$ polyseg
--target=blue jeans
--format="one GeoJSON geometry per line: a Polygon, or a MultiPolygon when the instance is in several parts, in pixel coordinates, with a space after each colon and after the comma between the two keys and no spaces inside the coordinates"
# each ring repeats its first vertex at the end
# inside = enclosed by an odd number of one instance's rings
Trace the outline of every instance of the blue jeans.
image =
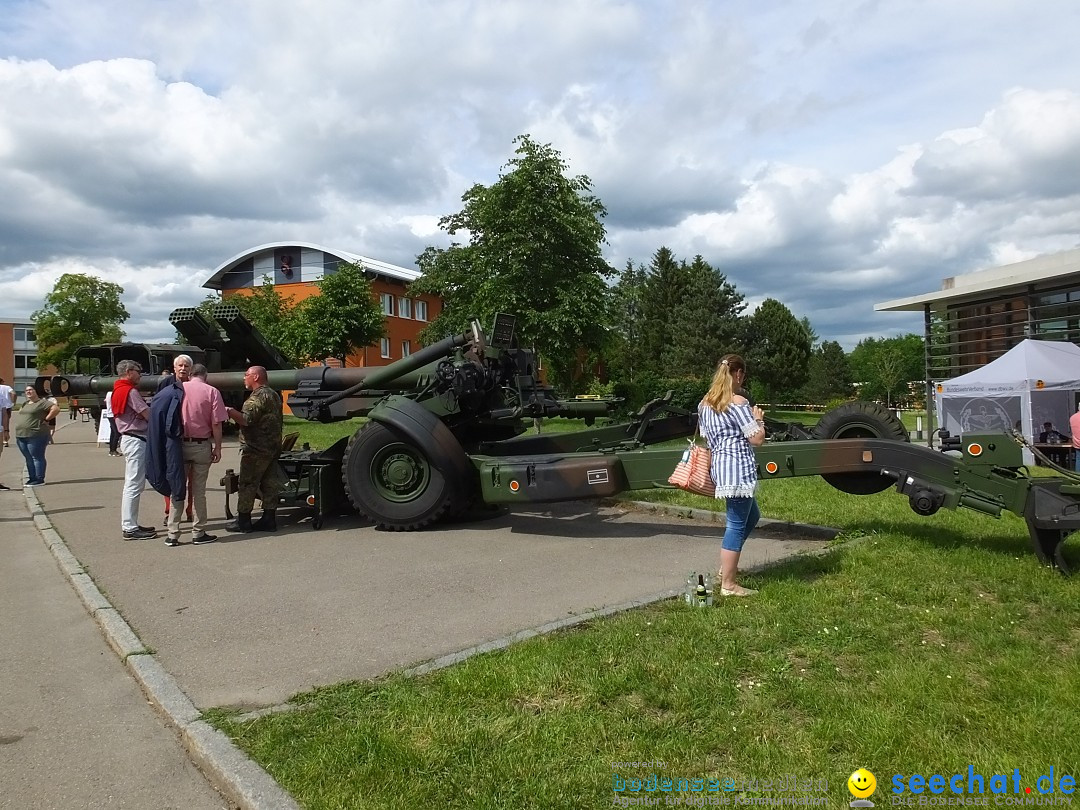
{"type": "Polygon", "coordinates": [[[49,441],[49,434],[27,438],[16,437],[17,446],[25,459],[29,483],[44,483],[46,468],[45,451],[49,441]]]}
{"type": "Polygon", "coordinates": [[[755,498],[732,498],[726,498],[726,529],[723,537],[722,548],[728,551],[740,552],[745,541],[759,521],[760,513],[755,498]]]}

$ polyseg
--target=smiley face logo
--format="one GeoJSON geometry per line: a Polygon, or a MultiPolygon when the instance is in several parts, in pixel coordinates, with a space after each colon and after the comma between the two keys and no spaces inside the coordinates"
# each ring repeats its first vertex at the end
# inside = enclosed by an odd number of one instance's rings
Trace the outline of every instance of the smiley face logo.
{"type": "Polygon", "coordinates": [[[870,771],[864,768],[858,768],[849,778],[847,783],[849,791],[856,799],[865,799],[872,795],[876,789],[876,778],[870,771]]]}

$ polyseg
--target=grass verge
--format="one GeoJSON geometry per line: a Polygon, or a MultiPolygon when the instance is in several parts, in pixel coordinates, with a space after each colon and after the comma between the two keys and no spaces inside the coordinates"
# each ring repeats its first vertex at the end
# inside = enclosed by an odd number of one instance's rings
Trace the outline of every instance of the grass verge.
{"type": "MultiPolygon", "coordinates": [[[[776,779],[786,774],[826,781],[828,806],[849,802],[845,779],[858,766],[878,775],[878,801],[886,801],[892,774],[976,772],[1022,774],[1022,789],[1046,772],[1079,774],[1080,743],[1075,734],[1080,677],[1079,578],[1067,579],[1038,565],[1027,547],[1024,523],[1010,516],[997,521],[972,513],[946,512],[920,519],[892,492],[860,498],[836,492],[817,477],[769,482],[760,489],[764,513],[843,528],[840,543],[825,556],[793,560],[745,580],[762,591],[750,600],[721,600],[713,609],[697,610],[669,601],[522,643],[422,677],[336,685],[295,697],[306,709],[245,722],[223,711],[207,715],[308,808],[568,808],[612,806],[618,797],[647,796],[613,789],[626,779],[776,779]],[[650,763],[637,768],[612,763],[650,763]]],[[[697,507],[710,502],[690,495],[653,492],[652,499],[684,498],[697,507]]],[[[727,796],[769,797],[758,785],[727,796]]],[[[651,795],[692,800],[697,793],[651,795]]]]}

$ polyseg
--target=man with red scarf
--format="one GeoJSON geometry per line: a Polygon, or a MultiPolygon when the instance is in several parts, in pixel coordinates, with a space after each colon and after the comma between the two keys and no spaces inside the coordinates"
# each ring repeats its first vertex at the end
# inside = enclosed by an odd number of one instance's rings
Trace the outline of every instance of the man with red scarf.
{"type": "Polygon", "coordinates": [[[123,360],[117,364],[117,374],[119,378],[114,384],[111,404],[120,438],[120,450],[126,461],[122,505],[122,531],[124,540],[150,539],[156,537],[156,529],[138,525],[139,504],[146,478],[147,456],[147,439],[149,407],[137,389],[141,375],[141,369],[137,361],[123,360]]]}

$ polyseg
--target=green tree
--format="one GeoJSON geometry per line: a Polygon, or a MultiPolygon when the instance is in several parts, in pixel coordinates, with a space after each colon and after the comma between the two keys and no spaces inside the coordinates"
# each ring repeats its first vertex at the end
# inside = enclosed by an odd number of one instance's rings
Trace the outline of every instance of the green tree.
{"type": "Polygon", "coordinates": [[[57,281],[50,293],[46,295],[43,307],[32,314],[38,347],[37,364],[39,370],[51,365],[59,368],[80,346],[121,340],[123,336],[121,325],[130,316],[120,299],[124,291],[120,285],[85,274],[63,274],[57,281]]]}
{"type": "Polygon", "coordinates": [[[809,362],[808,378],[803,387],[800,398],[805,402],[816,404],[826,404],[835,399],[850,397],[853,389],[851,368],[846,354],[840,344],[834,341],[825,341],[813,349],[809,362]]]}
{"type": "Polygon", "coordinates": [[[714,269],[698,254],[688,268],[689,279],[677,317],[673,319],[673,329],[668,357],[670,364],[668,376],[701,377],[711,375],[719,358],[727,353],[741,351],[740,341],[742,329],[741,316],[746,307],[744,298],[727,279],[725,275],[714,269]]]}
{"type": "Polygon", "coordinates": [[[859,396],[864,399],[884,400],[888,406],[903,403],[909,396],[909,382],[922,380],[925,373],[924,362],[924,343],[921,336],[911,333],[903,336],[890,338],[865,338],[851,352],[850,360],[855,379],[860,385],[859,396]]]}
{"type": "Polygon", "coordinates": [[[645,291],[646,271],[642,264],[635,267],[632,261],[628,260],[619,280],[612,288],[611,299],[612,322],[606,355],[611,376],[626,382],[633,382],[639,369],[639,361],[641,337],[642,310],[645,291]]]}
{"type": "Polygon", "coordinates": [[[765,300],[749,318],[746,325],[746,357],[751,378],[763,389],[765,398],[772,403],[795,397],[807,378],[811,351],[810,338],[803,324],[780,302],[771,298],[765,300]]]}
{"type": "Polygon", "coordinates": [[[602,346],[610,319],[608,288],[604,280],[615,273],[601,255],[607,236],[601,219],[607,214],[600,200],[591,194],[592,183],[587,176],[565,177],[567,167],[557,151],[524,135],[515,138],[515,155],[492,186],[474,185],[462,196],[463,210],[441,218],[439,225],[452,236],[466,231],[469,244],[454,243],[447,249],[428,247],[416,260],[424,275],[411,286],[414,291],[439,295],[445,307],[421,335],[426,342],[466,329],[472,318],[490,324],[496,311],[517,314],[519,343],[536,348],[555,382],[569,386],[579,369],[581,352],[594,352],[602,346]]]}
{"type": "Polygon", "coordinates": [[[660,376],[670,376],[671,348],[675,340],[675,333],[684,321],[682,309],[691,281],[691,272],[684,262],[678,262],[668,247],[660,247],[654,254],[647,271],[642,311],[641,334],[639,361],[641,369],[660,376]]]}
{"type": "Polygon", "coordinates": [[[384,314],[372,294],[369,281],[360,263],[340,263],[336,272],[328,275],[316,283],[321,293],[302,300],[286,320],[286,338],[303,361],[319,361],[330,357],[337,358],[345,365],[347,357],[354,350],[369,345],[386,334],[384,314]]]}

